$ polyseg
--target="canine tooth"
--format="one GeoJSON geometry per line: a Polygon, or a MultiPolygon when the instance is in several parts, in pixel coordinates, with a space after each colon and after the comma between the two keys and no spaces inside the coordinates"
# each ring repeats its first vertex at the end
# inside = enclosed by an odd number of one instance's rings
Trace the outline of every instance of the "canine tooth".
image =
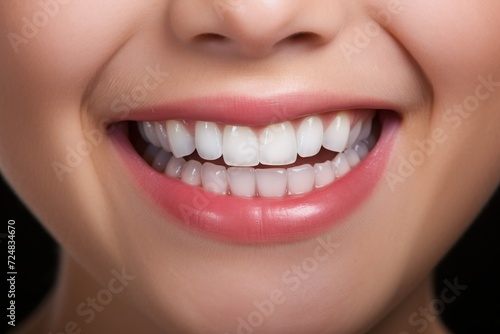
{"type": "Polygon", "coordinates": [[[313,190],[314,186],[314,182],[315,174],[314,169],[310,164],[306,164],[301,166],[288,168],[287,170],[288,186],[288,192],[293,195],[298,194],[302,194],[307,193],[313,190]]]}
{"type": "Polygon", "coordinates": [[[222,156],[222,135],[218,127],[215,123],[211,122],[205,122],[197,121],[195,127],[195,145],[198,153],[200,157],[206,160],[216,160],[222,156]]]}
{"type": "Polygon", "coordinates": [[[325,186],[331,183],[335,180],[335,175],[333,167],[331,161],[327,161],[323,163],[318,163],[314,165],[315,173],[315,184],[316,188],[320,188],[325,186]]]}
{"type": "Polygon", "coordinates": [[[189,160],[191,161],[186,162],[182,168],[181,175],[181,180],[185,183],[194,186],[200,186],[201,184],[201,173],[202,165],[199,161],[193,160],[189,160]]]}
{"type": "Polygon", "coordinates": [[[359,140],[363,140],[365,139],[370,135],[372,126],[373,119],[372,117],[367,119],[363,122],[363,123],[359,136],[359,140]]]}
{"type": "Polygon", "coordinates": [[[195,149],[194,141],[193,137],[182,123],[178,121],[167,121],[166,125],[167,131],[170,147],[174,156],[178,158],[182,157],[187,156],[193,153],[195,149]]]}
{"type": "Polygon", "coordinates": [[[362,121],[358,121],[354,127],[350,130],[349,138],[348,139],[347,146],[348,148],[352,148],[355,143],[357,142],[362,126],[362,121]]]}
{"type": "Polygon", "coordinates": [[[150,165],[152,164],[156,156],[160,150],[161,149],[151,144],[149,144],[146,148],[142,155],[143,159],[150,165]]]}
{"type": "Polygon", "coordinates": [[[369,150],[367,146],[364,142],[359,142],[359,143],[355,145],[354,149],[357,153],[361,161],[365,159],[369,152],[369,150]]]}
{"type": "Polygon", "coordinates": [[[256,190],[256,174],[254,168],[249,168],[231,167],[227,169],[228,182],[230,190],[232,195],[243,197],[251,197],[255,196],[256,190]]]}
{"type": "Polygon", "coordinates": [[[161,144],[157,136],[156,131],[154,124],[154,123],[146,121],[143,122],[144,132],[147,138],[150,143],[157,147],[161,147],[161,144]]]}
{"type": "Polygon", "coordinates": [[[343,153],[340,153],[333,159],[332,164],[335,172],[336,178],[340,178],[346,174],[351,170],[351,168],[348,161],[346,157],[343,153]]]}
{"type": "Polygon", "coordinates": [[[259,164],[259,148],[257,136],[251,128],[244,126],[234,126],[228,125],[224,127],[223,138],[223,158],[225,163],[230,166],[255,166],[259,164]]]}
{"type": "Polygon", "coordinates": [[[285,196],[286,192],[287,182],[287,173],[285,169],[279,168],[271,168],[267,169],[256,169],[256,181],[257,189],[259,196],[264,197],[281,197],[285,196]]]}
{"type": "Polygon", "coordinates": [[[165,125],[164,125],[159,122],[155,122],[155,128],[157,136],[159,140],[160,144],[164,151],[169,152],[171,152],[170,145],[169,146],[167,131],[165,125]]]}
{"type": "Polygon", "coordinates": [[[344,153],[351,167],[353,168],[359,164],[360,163],[360,159],[357,153],[354,149],[347,149],[344,153]]]}
{"type": "Polygon", "coordinates": [[[224,166],[219,166],[208,162],[203,164],[201,171],[201,181],[204,189],[211,192],[218,194],[227,194],[228,184],[226,169],[224,166]]]}
{"type": "Polygon", "coordinates": [[[323,141],[323,145],[326,149],[337,152],[341,152],[345,150],[349,136],[350,130],[350,124],[349,115],[343,112],[338,114],[330,125],[327,129],[324,134],[323,141]]]}
{"type": "Polygon", "coordinates": [[[297,131],[297,147],[298,155],[302,157],[310,157],[316,155],[320,151],[323,141],[323,124],[320,118],[315,116],[311,116],[304,119],[301,123],[297,131]]]}
{"type": "Polygon", "coordinates": [[[295,162],[297,158],[297,149],[295,132],[291,122],[282,122],[284,123],[270,125],[264,128],[260,136],[260,163],[267,165],[286,165],[295,162]]]}
{"type": "Polygon", "coordinates": [[[186,164],[186,160],[182,158],[176,158],[174,155],[169,161],[166,168],[165,173],[167,175],[174,178],[180,178],[181,176],[182,167],[186,164]]]}
{"type": "Polygon", "coordinates": [[[172,156],[172,154],[163,150],[160,150],[157,154],[152,164],[153,169],[154,169],[159,172],[163,173],[165,170],[168,163],[168,162],[172,156]]]}

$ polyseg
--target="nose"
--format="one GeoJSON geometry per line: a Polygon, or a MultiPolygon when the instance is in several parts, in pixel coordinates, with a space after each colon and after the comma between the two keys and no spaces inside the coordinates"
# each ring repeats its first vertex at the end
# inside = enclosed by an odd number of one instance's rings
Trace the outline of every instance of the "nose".
{"type": "Polygon", "coordinates": [[[328,0],[171,0],[168,14],[170,30],[177,39],[187,45],[206,49],[216,52],[232,53],[237,55],[249,57],[261,57],[282,48],[315,47],[330,42],[341,28],[343,15],[340,1],[328,0]]]}

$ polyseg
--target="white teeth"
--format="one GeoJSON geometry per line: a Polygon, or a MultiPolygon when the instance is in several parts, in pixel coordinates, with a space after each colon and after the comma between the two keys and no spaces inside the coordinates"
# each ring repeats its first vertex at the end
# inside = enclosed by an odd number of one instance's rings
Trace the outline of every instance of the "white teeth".
{"type": "Polygon", "coordinates": [[[350,132],[347,144],[347,148],[352,148],[355,143],[357,142],[362,126],[362,121],[358,121],[354,127],[350,130],[350,132]]]}
{"type": "Polygon", "coordinates": [[[330,125],[327,129],[324,134],[323,141],[323,145],[326,149],[337,152],[341,152],[345,150],[349,136],[350,130],[350,122],[349,115],[343,112],[338,114],[330,125]]]}
{"type": "MultiPolygon", "coordinates": [[[[318,116],[309,116],[294,123],[288,121],[282,123],[270,125],[259,131],[246,126],[225,125],[221,134],[221,126],[213,122],[199,121],[195,122],[192,127],[183,121],[151,122],[138,122],[140,134],[145,141],[172,153],[177,158],[188,156],[196,150],[201,158],[208,161],[216,160],[222,157],[228,166],[247,167],[256,166],[260,163],[264,165],[275,166],[289,165],[295,162],[298,156],[305,158],[315,156],[321,151],[321,147],[334,152],[343,152],[347,149],[351,149],[363,142],[369,151],[376,142],[376,138],[371,133],[373,116],[359,121],[351,129],[349,112],[340,112],[335,115],[328,127],[324,130],[324,120],[318,116]]],[[[356,150],[360,159],[367,152],[361,147],[361,153],[356,150]]]]}
{"type": "Polygon", "coordinates": [[[239,126],[225,125],[221,134],[221,125],[212,122],[200,121],[190,123],[186,121],[150,122],[138,122],[139,131],[144,140],[149,144],[142,155],[145,161],[154,169],[189,185],[203,187],[206,191],[221,195],[228,195],[251,198],[256,196],[272,198],[279,198],[289,195],[307,194],[315,188],[325,187],[348,173],[365,159],[377,142],[377,137],[372,133],[372,118],[359,121],[351,128],[349,115],[344,111],[336,114],[328,128],[324,131],[324,117],[310,116],[296,122],[285,122],[254,130],[247,126],[239,126]],[[321,151],[322,146],[327,150],[339,152],[332,160],[312,165],[308,164],[285,168],[296,161],[297,155],[303,158],[315,157],[320,158],[325,151],[321,151]],[[223,157],[225,163],[231,167],[216,165],[210,162],[203,163],[194,159],[187,161],[183,158],[193,153],[196,149],[202,160],[216,160],[223,157]],[[274,168],[248,168],[259,164],[281,166],[274,168]]]}
{"type": "Polygon", "coordinates": [[[346,157],[343,153],[340,153],[333,159],[332,164],[335,172],[336,178],[340,178],[346,174],[351,170],[351,168],[348,161],[346,157]]]}
{"type": "Polygon", "coordinates": [[[373,118],[371,117],[364,121],[359,135],[359,141],[366,139],[369,135],[370,135],[372,126],[373,118]]]}
{"type": "Polygon", "coordinates": [[[166,125],[170,147],[174,156],[178,158],[182,157],[187,156],[193,153],[195,149],[194,139],[193,137],[182,123],[178,121],[167,121],[166,125]]]}
{"type": "Polygon", "coordinates": [[[172,157],[169,161],[167,165],[167,167],[165,171],[165,174],[173,178],[180,178],[181,176],[182,167],[186,164],[186,160],[182,158],[180,158],[172,157]]]}
{"type": "Polygon", "coordinates": [[[283,122],[285,123],[276,124],[268,126],[263,130],[260,136],[260,163],[267,165],[286,165],[295,162],[297,157],[297,149],[295,132],[291,122],[283,122]]]}
{"type": "Polygon", "coordinates": [[[154,169],[159,172],[163,172],[165,170],[167,165],[169,161],[172,156],[172,154],[163,150],[159,150],[159,151],[154,160],[152,163],[153,170],[154,169]]]}
{"type": "Polygon", "coordinates": [[[255,170],[251,168],[231,167],[227,169],[228,180],[230,189],[232,195],[236,196],[245,197],[251,197],[255,196],[256,190],[256,181],[255,170]]]}
{"type": "Polygon", "coordinates": [[[144,133],[148,140],[147,141],[157,147],[161,147],[161,144],[157,136],[155,126],[153,122],[152,122],[144,121],[146,122],[142,122],[144,133]]]}
{"type": "Polygon", "coordinates": [[[308,117],[302,121],[297,131],[297,147],[298,155],[302,157],[310,157],[316,155],[320,151],[323,141],[323,123],[319,117],[312,116],[308,117]]]}
{"type": "Polygon", "coordinates": [[[232,166],[255,166],[259,164],[259,146],[257,136],[251,128],[243,126],[232,126],[228,125],[224,127],[223,140],[223,156],[225,164],[232,166]]]}
{"type": "Polygon", "coordinates": [[[224,166],[218,166],[208,162],[203,164],[201,171],[201,181],[205,190],[218,194],[227,194],[228,184],[226,169],[224,166]]]}
{"type": "Polygon", "coordinates": [[[187,162],[186,163],[182,168],[181,176],[181,180],[185,183],[194,186],[200,186],[201,184],[201,176],[202,164],[199,162],[195,160],[191,160],[187,162]]]}
{"type": "Polygon", "coordinates": [[[289,193],[293,195],[298,194],[302,194],[310,192],[314,188],[315,180],[315,172],[314,168],[310,165],[306,164],[298,167],[292,167],[287,170],[288,174],[288,189],[289,193]]]}
{"type": "Polygon", "coordinates": [[[327,161],[323,163],[318,163],[314,165],[315,173],[315,184],[316,188],[320,188],[325,186],[331,183],[335,180],[335,175],[333,167],[331,161],[327,161]]]}
{"type": "Polygon", "coordinates": [[[368,155],[369,151],[368,147],[367,146],[364,142],[359,142],[359,143],[355,145],[354,149],[357,153],[361,160],[362,160],[368,155]]]}
{"type": "Polygon", "coordinates": [[[222,156],[222,135],[218,127],[215,123],[209,122],[203,122],[197,121],[195,128],[195,143],[196,149],[200,157],[206,160],[216,160],[222,156]]]}
{"type": "Polygon", "coordinates": [[[155,125],[156,134],[159,141],[164,151],[171,152],[170,145],[169,146],[167,131],[165,125],[158,122],[156,122],[155,125]]]}
{"type": "Polygon", "coordinates": [[[286,192],[287,184],[287,170],[280,168],[272,168],[268,169],[256,169],[256,179],[257,189],[259,196],[264,197],[281,197],[285,196],[286,192]]]}
{"type": "Polygon", "coordinates": [[[347,149],[344,153],[351,167],[353,168],[359,164],[360,163],[360,159],[357,153],[354,149],[347,149]]]}

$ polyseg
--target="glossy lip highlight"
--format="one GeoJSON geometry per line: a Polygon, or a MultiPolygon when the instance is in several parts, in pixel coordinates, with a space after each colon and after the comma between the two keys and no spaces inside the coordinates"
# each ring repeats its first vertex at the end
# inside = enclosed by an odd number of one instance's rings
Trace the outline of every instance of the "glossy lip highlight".
{"type": "MultiPolygon", "coordinates": [[[[308,194],[300,196],[287,196],[281,199],[259,198],[243,198],[213,194],[200,188],[187,185],[178,180],[172,179],[155,171],[137,154],[125,133],[121,131],[112,132],[111,137],[124,164],[142,192],[178,223],[189,230],[227,241],[239,243],[283,242],[307,238],[319,233],[338,223],[353,211],[370,196],[381,177],[390,153],[394,136],[398,127],[398,120],[387,112],[379,111],[382,125],[382,132],[377,144],[366,159],[342,178],[323,188],[317,189],[308,194]]],[[[253,122],[262,123],[262,119],[253,116],[253,122]]],[[[212,113],[206,113],[212,118],[212,113]]],[[[215,121],[221,121],[215,116],[215,121]]]]}

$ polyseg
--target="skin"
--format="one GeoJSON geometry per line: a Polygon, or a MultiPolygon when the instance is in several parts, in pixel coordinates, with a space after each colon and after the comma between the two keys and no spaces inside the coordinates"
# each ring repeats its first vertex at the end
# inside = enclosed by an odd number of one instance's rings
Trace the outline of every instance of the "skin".
{"type": "MultiPolygon", "coordinates": [[[[17,333],[63,332],[71,320],[84,332],[159,333],[236,333],[239,316],[246,319],[256,308],[253,302],[267,300],[276,288],[283,293],[274,311],[253,333],[413,333],[424,327],[410,324],[409,317],[432,301],[431,270],[465,230],[500,182],[500,142],[497,127],[500,121],[500,25],[496,13],[500,12],[499,1],[387,1],[279,0],[225,1],[227,11],[217,12],[213,0],[71,1],[62,5],[40,30],[14,48],[8,33],[22,35],[23,17],[31,18],[41,8],[38,0],[0,2],[0,171],[62,247],[62,264],[57,286],[35,314],[18,329],[17,333]],[[184,231],[138,191],[119,161],[104,126],[124,116],[109,110],[114,100],[140,84],[147,67],[159,66],[169,77],[149,93],[146,103],[177,100],[222,92],[258,96],[294,91],[318,91],[376,96],[395,104],[402,120],[384,176],[367,202],[338,226],[322,234],[340,245],[314,272],[297,274],[300,284],[294,291],[282,278],[283,274],[311,255],[318,244],[314,238],[294,243],[240,246],[203,237],[184,231]],[[122,267],[135,278],[89,323],[74,312],[79,304],[96,295],[122,267]],[[51,164],[65,161],[68,147],[76,147],[93,128],[103,132],[102,141],[60,182],[51,164]],[[432,140],[435,147],[409,175],[398,173],[401,162],[416,153],[416,141],[432,140]],[[483,98],[472,112],[447,111],[475,95],[481,78],[493,78],[497,86],[478,90],[483,98]],[[379,26],[367,45],[356,44],[357,29],[362,29],[379,26]],[[294,33],[311,32],[299,38],[290,38],[294,33]]],[[[427,319],[425,333],[446,333],[438,319],[427,319]]]]}

